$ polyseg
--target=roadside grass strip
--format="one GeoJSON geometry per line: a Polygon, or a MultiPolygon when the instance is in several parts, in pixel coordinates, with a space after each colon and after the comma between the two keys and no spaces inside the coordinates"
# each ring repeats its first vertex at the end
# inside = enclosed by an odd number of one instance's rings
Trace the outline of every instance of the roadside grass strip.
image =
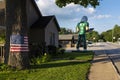
{"type": "Polygon", "coordinates": [[[91,61],[93,58],[93,52],[91,51],[89,51],[85,53],[77,52],[66,53],[58,56],[55,56],[52,61],[45,63],[43,63],[39,65],[31,65],[30,69],[23,70],[11,71],[0,71],[0,80],[86,80],[87,78],[87,74],[88,76],[89,69],[91,65],[91,61]]]}

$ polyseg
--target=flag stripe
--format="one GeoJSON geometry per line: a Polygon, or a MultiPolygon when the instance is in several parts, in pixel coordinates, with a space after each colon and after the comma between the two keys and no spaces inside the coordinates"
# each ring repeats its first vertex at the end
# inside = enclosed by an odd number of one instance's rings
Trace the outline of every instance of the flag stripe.
{"type": "Polygon", "coordinates": [[[21,46],[25,47],[23,46],[28,46],[28,44],[10,44],[10,46],[15,46],[13,47],[18,46],[20,47],[21,46]]]}
{"type": "Polygon", "coordinates": [[[10,51],[13,52],[28,52],[29,51],[28,44],[28,37],[26,36],[24,36],[24,43],[22,44],[10,44],[10,51]]]}

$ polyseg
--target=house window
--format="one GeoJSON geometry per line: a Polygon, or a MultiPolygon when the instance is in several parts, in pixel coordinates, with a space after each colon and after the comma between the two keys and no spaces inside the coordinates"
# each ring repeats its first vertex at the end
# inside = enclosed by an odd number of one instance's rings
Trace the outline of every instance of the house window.
{"type": "Polygon", "coordinates": [[[50,45],[55,45],[55,33],[51,32],[50,35],[50,45]]]}

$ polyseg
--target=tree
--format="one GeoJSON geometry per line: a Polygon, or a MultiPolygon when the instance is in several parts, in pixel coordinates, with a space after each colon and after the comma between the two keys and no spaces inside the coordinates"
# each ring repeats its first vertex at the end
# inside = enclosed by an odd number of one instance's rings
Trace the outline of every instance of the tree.
{"type": "Polygon", "coordinates": [[[111,43],[112,39],[112,30],[111,29],[109,30],[105,31],[107,32],[102,32],[101,35],[103,39],[103,40],[108,41],[110,41],[111,43]]]}
{"type": "Polygon", "coordinates": [[[115,25],[113,29],[112,30],[112,34],[115,39],[113,40],[115,41],[119,40],[117,39],[120,38],[120,26],[119,25],[115,25]]]}
{"type": "Polygon", "coordinates": [[[97,31],[94,31],[87,33],[86,37],[88,41],[89,40],[95,42],[97,42],[99,39],[99,33],[97,31]]]}
{"type": "Polygon", "coordinates": [[[72,34],[73,33],[71,29],[66,29],[68,28],[61,27],[60,30],[59,34],[72,34]]]}
{"type": "Polygon", "coordinates": [[[6,0],[6,41],[5,46],[6,46],[5,50],[6,48],[5,52],[6,50],[5,55],[5,63],[11,65],[13,67],[15,67],[21,69],[25,68],[29,66],[29,63],[28,52],[20,52],[22,51],[18,52],[10,52],[10,37],[11,35],[19,33],[19,34],[23,36],[27,35],[27,28],[29,28],[25,26],[27,26],[27,22],[26,9],[26,0],[15,0],[9,1],[11,0],[6,0]]]}
{"type": "Polygon", "coordinates": [[[101,37],[103,40],[112,42],[113,41],[114,42],[118,40],[119,37],[120,39],[120,26],[118,25],[116,25],[113,27],[114,28],[101,33],[101,37]]]}
{"type": "Polygon", "coordinates": [[[100,0],[56,0],[55,2],[59,7],[63,7],[67,5],[68,4],[72,3],[80,5],[84,7],[87,7],[89,5],[93,6],[95,9],[97,5],[98,7],[100,0]]]}

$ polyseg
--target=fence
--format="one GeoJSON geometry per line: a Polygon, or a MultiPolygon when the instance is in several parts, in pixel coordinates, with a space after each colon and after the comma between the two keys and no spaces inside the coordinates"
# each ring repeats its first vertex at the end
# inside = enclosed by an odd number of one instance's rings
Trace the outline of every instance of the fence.
{"type": "Polygon", "coordinates": [[[4,60],[4,51],[5,53],[4,48],[4,44],[0,44],[0,62],[1,64],[4,60]]]}

